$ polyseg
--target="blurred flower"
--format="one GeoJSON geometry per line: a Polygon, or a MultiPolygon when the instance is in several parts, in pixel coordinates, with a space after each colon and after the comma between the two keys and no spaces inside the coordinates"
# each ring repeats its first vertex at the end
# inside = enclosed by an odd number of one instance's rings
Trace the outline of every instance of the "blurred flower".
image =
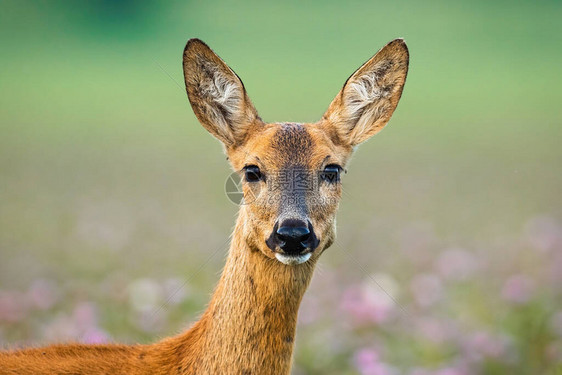
{"type": "Polygon", "coordinates": [[[86,331],[82,336],[81,341],[82,342],[86,344],[100,344],[107,343],[109,340],[109,335],[104,331],[100,329],[96,328],[91,328],[86,331]]]}
{"type": "Polygon", "coordinates": [[[97,310],[93,303],[87,302],[81,302],[74,308],[72,316],[73,323],[74,323],[77,330],[81,331],[85,331],[97,325],[98,318],[97,317],[97,310]]]}
{"type": "Polygon", "coordinates": [[[463,369],[461,369],[454,367],[448,367],[437,370],[435,373],[435,375],[468,375],[468,372],[463,369]]]}
{"type": "Polygon", "coordinates": [[[451,248],[442,253],[437,260],[436,267],[439,274],[445,279],[460,280],[465,280],[472,276],[478,267],[478,262],[476,258],[472,253],[460,248],[451,248]]]}
{"type": "Polygon", "coordinates": [[[183,279],[179,278],[169,278],[164,281],[163,286],[163,292],[166,298],[166,302],[172,305],[176,305],[181,303],[187,299],[190,293],[189,286],[183,279]]]}
{"type": "Polygon", "coordinates": [[[467,336],[463,342],[463,346],[466,358],[472,361],[480,361],[485,358],[498,358],[502,356],[506,353],[509,340],[504,336],[495,335],[485,331],[478,331],[467,336]]]}
{"type": "Polygon", "coordinates": [[[415,368],[410,371],[407,375],[468,375],[471,373],[461,367],[451,366],[433,370],[429,370],[424,368],[415,368]]]}
{"type": "Polygon", "coordinates": [[[362,375],[389,375],[398,374],[397,370],[393,367],[389,365],[379,361],[379,355],[374,349],[370,348],[364,348],[357,351],[354,356],[354,363],[356,367],[362,375]]]}
{"type": "Polygon", "coordinates": [[[109,335],[97,326],[98,319],[97,308],[92,302],[80,302],[74,308],[70,317],[64,314],[60,314],[48,324],[43,327],[43,335],[47,341],[77,341],[90,344],[107,342],[109,339],[109,335]]]}
{"type": "Polygon", "coordinates": [[[414,277],[411,282],[411,288],[415,302],[422,307],[428,307],[440,300],[443,296],[443,287],[440,278],[434,274],[421,274],[414,277]]]}
{"type": "Polygon", "coordinates": [[[503,286],[501,294],[504,299],[510,302],[521,304],[526,303],[531,298],[533,293],[535,289],[535,283],[532,279],[525,275],[515,275],[507,279],[503,286]]]}
{"type": "Polygon", "coordinates": [[[400,286],[396,280],[389,274],[385,273],[376,273],[371,275],[366,279],[364,283],[367,288],[373,288],[378,291],[383,290],[387,296],[389,295],[396,299],[400,293],[400,286]]]}
{"type": "Polygon", "coordinates": [[[32,284],[27,292],[27,297],[31,304],[35,307],[41,310],[47,310],[51,308],[57,302],[58,298],[58,292],[56,284],[53,281],[44,279],[36,279],[32,284]]]}
{"type": "Polygon", "coordinates": [[[551,217],[547,216],[536,216],[529,220],[526,225],[526,231],[528,239],[533,248],[546,252],[551,250],[558,244],[562,244],[562,226],[551,217]]]}
{"type": "Polygon", "coordinates": [[[147,278],[143,278],[135,280],[129,284],[128,290],[130,306],[137,312],[143,312],[152,311],[156,309],[163,299],[163,292],[161,286],[156,282],[147,278]]]}
{"type": "Polygon", "coordinates": [[[441,344],[450,338],[454,334],[454,330],[451,326],[450,322],[439,319],[428,317],[423,317],[415,320],[415,325],[417,330],[423,337],[425,339],[437,344],[441,344]]]}
{"type": "Polygon", "coordinates": [[[79,337],[81,333],[77,327],[73,319],[70,319],[67,315],[60,313],[51,321],[47,324],[43,326],[43,337],[48,341],[55,341],[62,342],[66,341],[75,340],[79,337]]]}
{"type": "Polygon", "coordinates": [[[398,285],[391,276],[384,274],[377,274],[371,276],[359,286],[352,286],[345,291],[342,300],[342,308],[349,313],[360,323],[365,323],[370,322],[377,323],[381,323],[387,320],[392,314],[396,307],[393,299],[398,295],[399,289],[398,285]]]}
{"type": "Polygon", "coordinates": [[[26,318],[28,311],[28,307],[25,299],[23,295],[16,292],[0,291],[0,322],[13,323],[19,322],[26,318]]]}
{"type": "MultiPolygon", "coordinates": [[[[161,330],[164,326],[167,320],[167,308],[161,307],[169,302],[177,303],[171,300],[179,301],[184,300],[180,293],[180,298],[170,295],[171,301],[166,300],[164,294],[164,288],[156,281],[146,278],[142,278],[136,280],[129,284],[128,288],[129,298],[129,302],[134,314],[132,318],[138,328],[144,331],[153,333],[161,330]]],[[[176,287],[175,291],[181,293],[180,285],[184,284],[180,281],[175,281],[172,287],[176,287]]]]}
{"type": "Polygon", "coordinates": [[[150,310],[136,312],[133,318],[135,325],[140,329],[145,332],[154,333],[161,331],[165,325],[167,320],[167,315],[168,311],[165,309],[155,309],[154,311],[150,310]]]}

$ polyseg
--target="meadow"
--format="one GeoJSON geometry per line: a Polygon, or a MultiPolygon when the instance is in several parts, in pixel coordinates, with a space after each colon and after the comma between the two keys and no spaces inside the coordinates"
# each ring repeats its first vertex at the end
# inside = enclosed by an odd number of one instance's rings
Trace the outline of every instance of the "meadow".
{"type": "Polygon", "coordinates": [[[231,172],[219,144],[201,127],[190,109],[183,85],[181,54],[187,39],[197,36],[209,44],[238,73],[264,121],[313,121],[319,119],[348,76],[388,41],[404,36],[411,52],[410,69],[402,99],[387,129],[359,148],[343,179],[344,193],[338,216],[338,239],[321,259],[300,311],[293,374],[377,375],[562,374],[562,148],[561,2],[555,1],[348,2],[291,0],[282,3],[250,1],[130,2],[3,2],[0,14],[1,63],[0,120],[0,347],[39,345],[57,341],[148,343],[187,328],[203,311],[221,270],[238,207],[225,196],[224,183],[231,172]]]}

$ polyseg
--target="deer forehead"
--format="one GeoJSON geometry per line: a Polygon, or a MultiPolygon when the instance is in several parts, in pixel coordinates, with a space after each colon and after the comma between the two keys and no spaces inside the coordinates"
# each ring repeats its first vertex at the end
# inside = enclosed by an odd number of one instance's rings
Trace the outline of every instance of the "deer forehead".
{"type": "Polygon", "coordinates": [[[334,143],[322,128],[316,124],[286,123],[267,124],[257,129],[249,135],[245,144],[229,153],[229,157],[235,169],[239,170],[245,166],[255,164],[263,168],[274,170],[293,168],[317,169],[321,167],[328,159],[330,163],[345,164],[349,150],[334,143]]]}

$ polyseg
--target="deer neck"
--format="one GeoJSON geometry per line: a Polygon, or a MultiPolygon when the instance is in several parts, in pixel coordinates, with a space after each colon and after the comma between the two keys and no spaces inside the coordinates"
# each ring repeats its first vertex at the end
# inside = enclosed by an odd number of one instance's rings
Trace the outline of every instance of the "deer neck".
{"type": "Polygon", "coordinates": [[[242,234],[245,219],[240,214],[235,230],[226,264],[208,308],[200,320],[187,334],[197,336],[197,358],[191,358],[192,367],[197,374],[217,373],[226,374],[289,374],[291,366],[298,310],[302,298],[311,278],[314,267],[314,261],[294,266],[288,266],[268,257],[247,243],[242,234]]]}

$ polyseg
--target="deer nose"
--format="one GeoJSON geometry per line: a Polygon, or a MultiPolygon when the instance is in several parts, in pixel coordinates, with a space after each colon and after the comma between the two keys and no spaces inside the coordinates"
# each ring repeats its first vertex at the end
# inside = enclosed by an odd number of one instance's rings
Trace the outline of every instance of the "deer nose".
{"type": "Polygon", "coordinates": [[[306,249],[310,247],[309,240],[311,236],[311,233],[306,224],[299,220],[287,220],[280,225],[275,234],[280,247],[285,253],[292,254],[297,254],[302,252],[306,249]]]}
{"type": "Polygon", "coordinates": [[[310,235],[310,231],[305,227],[282,227],[277,230],[277,236],[281,241],[288,242],[302,242],[307,240],[310,235]]]}

